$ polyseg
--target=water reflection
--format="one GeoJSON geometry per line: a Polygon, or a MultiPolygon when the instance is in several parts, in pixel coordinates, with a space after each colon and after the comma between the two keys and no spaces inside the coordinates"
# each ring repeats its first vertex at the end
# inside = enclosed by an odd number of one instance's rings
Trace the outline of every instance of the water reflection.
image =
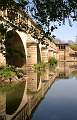
{"type": "Polygon", "coordinates": [[[69,78],[74,71],[77,71],[76,65],[77,67],[77,62],[59,62],[57,68],[57,78],[60,78],[58,79],[63,78],[61,79],[66,78],[66,79],[69,78]]]}
{"type": "Polygon", "coordinates": [[[23,83],[18,85],[17,83],[17,86],[12,90],[7,92],[6,95],[6,114],[12,115],[13,113],[14,115],[14,111],[15,113],[18,108],[22,100],[25,87],[25,84],[23,83]]]}
{"type": "Polygon", "coordinates": [[[36,120],[43,120],[41,119],[50,120],[74,120],[76,119],[72,119],[71,115],[76,118],[77,118],[76,113],[75,115],[77,108],[77,98],[76,94],[77,88],[76,81],[75,83],[77,76],[77,72],[76,67],[77,63],[73,63],[67,62],[69,63],[65,63],[61,62],[63,63],[59,63],[55,70],[51,70],[47,69],[41,73],[39,72],[34,72],[33,70],[27,69],[26,73],[27,73],[26,81],[24,82],[19,82],[16,84],[11,86],[13,87],[8,90],[7,91],[6,86],[3,91],[3,87],[0,87],[0,120],[25,120],[29,119],[36,120]],[[67,115],[68,115],[68,117],[64,117],[67,115]],[[69,110],[72,109],[71,111],[69,110]],[[52,85],[54,86],[51,86],[52,85]]]}

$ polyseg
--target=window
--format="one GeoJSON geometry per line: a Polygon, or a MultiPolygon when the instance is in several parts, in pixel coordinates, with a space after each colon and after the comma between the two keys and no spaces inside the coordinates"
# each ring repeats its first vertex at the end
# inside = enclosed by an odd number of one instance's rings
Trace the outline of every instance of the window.
{"type": "Polygon", "coordinates": [[[59,49],[62,50],[66,49],[65,48],[65,45],[59,45],[59,49]]]}

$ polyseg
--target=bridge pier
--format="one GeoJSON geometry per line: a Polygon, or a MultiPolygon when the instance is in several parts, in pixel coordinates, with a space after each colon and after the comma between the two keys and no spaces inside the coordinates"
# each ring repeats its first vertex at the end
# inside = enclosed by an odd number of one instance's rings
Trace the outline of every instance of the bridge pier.
{"type": "Polygon", "coordinates": [[[45,62],[46,64],[48,61],[48,48],[46,46],[42,46],[41,51],[41,61],[45,62]]]}
{"type": "Polygon", "coordinates": [[[6,66],[6,60],[4,56],[0,53],[0,67],[6,66]]]}
{"type": "Polygon", "coordinates": [[[27,57],[26,66],[29,67],[35,65],[33,64],[37,64],[37,43],[35,42],[31,42],[27,43],[27,57]]]}

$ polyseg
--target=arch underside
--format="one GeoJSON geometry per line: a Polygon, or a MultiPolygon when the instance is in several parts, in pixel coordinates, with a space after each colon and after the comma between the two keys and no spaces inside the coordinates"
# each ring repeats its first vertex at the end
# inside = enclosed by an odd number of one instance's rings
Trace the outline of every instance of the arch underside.
{"type": "Polygon", "coordinates": [[[12,30],[8,32],[7,32],[5,45],[6,47],[6,63],[10,65],[13,65],[17,67],[21,67],[25,65],[23,64],[26,64],[26,58],[24,46],[22,41],[19,35],[16,31],[12,30]]]}

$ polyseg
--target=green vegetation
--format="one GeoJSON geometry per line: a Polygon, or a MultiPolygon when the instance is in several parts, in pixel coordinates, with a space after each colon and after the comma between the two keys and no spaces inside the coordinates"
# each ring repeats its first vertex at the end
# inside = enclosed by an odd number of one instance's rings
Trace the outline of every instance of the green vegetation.
{"type": "Polygon", "coordinates": [[[41,62],[37,64],[34,64],[33,68],[36,70],[42,70],[46,68],[47,63],[41,62]]]}
{"type": "Polygon", "coordinates": [[[16,74],[18,78],[24,77],[22,76],[25,74],[23,70],[21,69],[15,69],[16,74]]]}
{"type": "Polygon", "coordinates": [[[77,79],[77,69],[75,72],[74,70],[71,74],[72,78],[74,75],[77,79]]]}
{"type": "Polygon", "coordinates": [[[50,57],[48,61],[49,66],[53,66],[57,64],[57,61],[54,57],[50,57]]]}
{"type": "Polygon", "coordinates": [[[58,28],[54,25],[52,26],[51,22],[53,22],[57,21],[60,27],[62,25],[62,21],[64,25],[65,23],[65,18],[67,18],[70,26],[72,26],[71,21],[70,17],[71,19],[72,17],[73,21],[76,21],[77,19],[76,11],[77,9],[77,4],[76,0],[33,0],[32,9],[31,7],[31,12],[34,18],[37,19],[39,24],[45,26],[46,26],[46,32],[48,29],[47,35],[48,33],[51,34],[51,32],[55,29],[56,29],[58,28]]]}
{"type": "Polygon", "coordinates": [[[15,76],[17,74],[14,72],[14,68],[10,66],[6,66],[6,67],[0,69],[0,77],[9,78],[11,78],[15,76]]]}
{"type": "Polygon", "coordinates": [[[42,63],[34,64],[33,68],[36,70],[45,70],[45,68],[49,65],[50,68],[52,66],[53,67],[57,65],[57,61],[54,57],[50,57],[52,58],[49,58],[48,63],[40,62],[42,63]]]}
{"type": "Polygon", "coordinates": [[[16,76],[19,78],[21,78],[22,77],[24,73],[23,74],[23,70],[19,69],[16,69],[15,66],[9,66],[11,65],[7,66],[2,68],[0,68],[0,77],[2,77],[8,79],[13,77],[16,76]]]}
{"type": "Polygon", "coordinates": [[[70,48],[75,51],[77,51],[77,44],[72,44],[74,45],[70,45],[70,48]]]}

